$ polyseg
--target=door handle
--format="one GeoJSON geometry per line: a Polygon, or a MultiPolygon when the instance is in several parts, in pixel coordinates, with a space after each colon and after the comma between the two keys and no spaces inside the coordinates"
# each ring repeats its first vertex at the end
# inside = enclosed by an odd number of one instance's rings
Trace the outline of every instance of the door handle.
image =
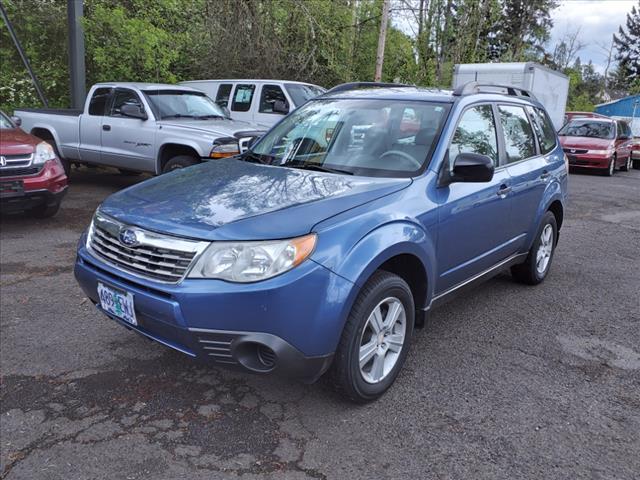
{"type": "Polygon", "coordinates": [[[551,177],[551,174],[549,172],[545,170],[540,176],[541,181],[542,180],[546,180],[551,177]]]}
{"type": "Polygon", "coordinates": [[[508,193],[511,192],[512,188],[504,184],[502,184],[496,194],[502,198],[505,198],[508,193]]]}
{"type": "Polygon", "coordinates": [[[111,130],[111,126],[109,125],[102,125],[102,129],[105,131],[109,131],[111,130]]]}

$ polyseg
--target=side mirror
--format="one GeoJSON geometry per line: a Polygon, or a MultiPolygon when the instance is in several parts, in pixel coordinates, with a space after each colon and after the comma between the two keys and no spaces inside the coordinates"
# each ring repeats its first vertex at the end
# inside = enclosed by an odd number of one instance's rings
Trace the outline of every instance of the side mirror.
{"type": "Polygon", "coordinates": [[[489,156],[473,153],[461,153],[455,158],[451,175],[450,173],[449,183],[460,182],[488,182],[492,180],[494,172],[494,165],[492,160],[489,156]]]}
{"type": "Polygon", "coordinates": [[[285,101],[281,100],[275,100],[273,106],[273,111],[274,113],[287,114],[289,113],[289,109],[287,104],[285,101]]]}
{"type": "Polygon", "coordinates": [[[22,121],[20,117],[18,116],[13,116],[12,115],[11,120],[17,127],[20,127],[22,125],[22,121]]]}
{"type": "Polygon", "coordinates": [[[145,113],[139,105],[131,104],[125,104],[120,107],[120,114],[127,117],[135,118],[143,120],[147,120],[148,118],[147,114],[145,113]]]}

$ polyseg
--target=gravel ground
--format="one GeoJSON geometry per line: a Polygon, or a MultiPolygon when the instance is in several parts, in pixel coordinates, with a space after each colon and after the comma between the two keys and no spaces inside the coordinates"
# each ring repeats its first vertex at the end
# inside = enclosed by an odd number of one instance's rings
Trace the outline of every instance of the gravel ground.
{"type": "Polygon", "coordinates": [[[640,170],[608,177],[574,173],[570,179],[571,201],[550,275],[538,288],[518,285],[505,273],[433,313],[426,327],[417,333],[407,362],[394,387],[380,401],[361,407],[342,402],[323,381],[309,386],[270,377],[253,376],[205,367],[128,331],[99,314],[83,296],[72,275],[76,242],[99,202],[110,193],[142,179],[95,169],[74,171],[71,189],[58,216],[48,221],[6,216],[1,222],[0,277],[0,433],[0,478],[12,479],[341,479],[639,479],[640,467],[640,170]]]}

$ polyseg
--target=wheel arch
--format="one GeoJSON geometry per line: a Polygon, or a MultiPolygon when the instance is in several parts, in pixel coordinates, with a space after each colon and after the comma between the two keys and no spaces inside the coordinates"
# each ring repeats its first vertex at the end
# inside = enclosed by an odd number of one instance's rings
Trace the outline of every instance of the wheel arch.
{"type": "Polygon", "coordinates": [[[157,157],[156,168],[156,174],[161,174],[165,164],[172,158],[178,155],[190,155],[198,161],[202,159],[197,146],[189,143],[177,142],[168,141],[160,146],[157,157]]]}

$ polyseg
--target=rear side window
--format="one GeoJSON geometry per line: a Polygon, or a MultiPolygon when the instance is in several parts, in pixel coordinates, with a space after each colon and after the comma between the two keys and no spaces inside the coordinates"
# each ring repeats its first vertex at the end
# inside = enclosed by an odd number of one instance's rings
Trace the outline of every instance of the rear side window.
{"type": "Polygon", "coordinates": [[[218,105],[222,106],[227,107],[231,93],[232,88],[232,84],[221,84],[218,89],[215,100],[218,105]]]}
{"type": "Polygon", "coordinates": [[[279,86],[275,85],[263,85],[260,100],[260,104],[259,113],[280,113],[278,112],[274,112],[273,108],[276,101],[280,101],[287,104],[287,101],[283,91],[279,86]]]}
{"type": "Polygon", "coordinates": [[[534,129],[538,138],[541,153],[546,154],[552,151],[556,144],[556,134],[547,114],[542,109],[531,107],[526,107],[532,121],[534,129]]]}
{"type": "Polygon", "coordinates": [[[255,85],[251,84],[238,84],[235,89],[231,110],[236,111],[242,112],[246,112],[250,110],[251,104],[253,97],[255,89],[255,85]]]}
{"type": "Polygon", "coordinates": [[[128,104],[136,105],[142,108],[144,108],[138,96],[134,91],[126,89],[119,89],[115,91],[113,103],[111,109],[110,116],[121,116],[120,109],[123,105],[128,104]]]}
{"type": "Polygon", "coordinates": [[[496,166],[498,163],[498,155],[497,138],[495,124],[492,107],[489,105],[480,105],[468,109],[463,114],[454,134],[449,151],[449,156],[451,165],[459,153],[474,153],[489,156],[493,161],[496,166]]]}
{"type": "Polygon", "coordinates": [[[533,131],[525,112],[523,108],[519,106],[503,105],[498,105],[501,126],[504,134],[505,150],[507,158],[507,163],[514,163],[532,157],[536,155],[535,141],[533,131]]]}
{"type": "Polygon", "coordinates": [[[103,116],[109,99],[110,98],[111,88],[97,88],[94,92],[89,105],[89,115],[96,116],[103,116]]]}

